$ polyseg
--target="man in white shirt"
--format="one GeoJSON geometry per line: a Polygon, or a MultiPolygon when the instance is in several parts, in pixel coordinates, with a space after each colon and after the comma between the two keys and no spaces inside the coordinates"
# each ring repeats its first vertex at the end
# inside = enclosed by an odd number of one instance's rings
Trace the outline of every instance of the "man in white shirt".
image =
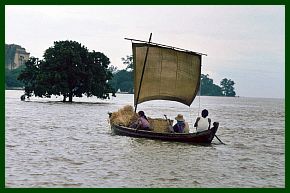
{"type": "Polygon", "coordinates": [[[205,130],[209,130],[210,128],[211,123],[211,119],[206,117],[208,116],[208,112],[205,108],[201,113],[202,117],[198,117],[196,120],[195,125],[194,123],[194,127],[196,127],[197,132],[200,132],[205,130]]]}

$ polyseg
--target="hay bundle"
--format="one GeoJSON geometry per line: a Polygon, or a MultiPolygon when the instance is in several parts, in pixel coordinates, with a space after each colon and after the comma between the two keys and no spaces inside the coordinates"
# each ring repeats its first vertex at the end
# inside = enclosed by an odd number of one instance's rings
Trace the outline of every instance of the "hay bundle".
{"type": "MultiPolygon", "coordinates": [[[[154,132],[165,133],[170,132],[168,121],[164,120],[166,119],[159,118],[151,119],[153,118],[148,118],[149,124],[150,122],[150,127],[154,132]]],[[[172,127],[173,120],[170,120],[170,123],[172,127]]]]}
{"type": "Polygon", "coordinates": [[[134,111],[133,107],[131,105],[127,105],[125,106],[117,111],[118,112],[113,112],[111,116],[110,117],[110,123],[113,124],[120,125],[128,127],[129,126],[133,123],[138,119],[138,116],[134,111]]]}
{"type": "MultiPolygon", "coordinates": [[[[138,114],[134,112],[134,110],[132,106],[131,105],[127,105],[125,106],[117,111],[118,112],[113,112],[110,117],[110,122],[111,124],[120,125],[128,127],[137,121],[138,117],[138,114]]],[[[155,119],[148,117],[149,124],[152,131],[162,133],[166,133],[170,132],[170,131],[169,127],[173,125],[173,120],[170,120],[170,126],[166,120],[161,118],[155,118],[155,119]]]]}

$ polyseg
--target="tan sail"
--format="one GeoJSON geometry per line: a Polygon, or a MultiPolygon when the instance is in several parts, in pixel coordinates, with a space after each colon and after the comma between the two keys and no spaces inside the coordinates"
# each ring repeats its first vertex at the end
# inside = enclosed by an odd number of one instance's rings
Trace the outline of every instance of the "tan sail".
{"type": "Polygon", "coordinates": [[[201,55],[193,52],[181,51],[165,47],[154,45],[150,45],[144,73],[138,100],[137,102],[137,98],[142,72],[147,48],[147,44],[143,43],[132,43],[133,51],[134,73],[134,105],[151,100],[168,100],[180,102],[186,105],[190,106],[196,95],[199,88],[201,69],[201,55]]]}

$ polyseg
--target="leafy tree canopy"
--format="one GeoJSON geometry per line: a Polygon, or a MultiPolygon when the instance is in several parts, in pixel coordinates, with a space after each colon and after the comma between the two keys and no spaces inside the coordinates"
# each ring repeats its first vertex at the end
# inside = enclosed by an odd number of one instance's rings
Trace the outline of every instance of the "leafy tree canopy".
{"type": "Polygon", "coordinates": [[[123,92],[133,93],[133,87],[134,89],[133,80],[133,57],[131,56],[126,56],[126,58],[121,58],[121,59],[126,66],[125,70],[117,70],[115,67],[112,80],[109,83],[113,88],[116,92],[119,89],[123,92]]]}
{"type": "Polygon", "coordinates": [[[210,96],[235,96],[236,94],[233,87],[235,83],[232,80],[225,78],[220,82],[220,86],[217,85],[213,83],[213,79],[209,78],[209,77],[208,73],[207,75],[201,74],[201,87],[200,92],[201,90],[201,95],[210,96]]]}
{"type": "Polygon", "coordinates": [[[213,79],[209,78],[209,76],[210,75],[206,74],[207,75],[201,74],[201,83],[200,87],[201,85],[200,91],[201,95],[210,96],[221,96],[223,95],[222,92],[221,88],[217,85],[213,83],[213,79]]]}
{"type": "Polygon", "coordinates": [[[40,97],[49,97],[52,95],[61,95],[64,97],[63,102],[69,97],[69,102],[72,102],[73,97],[80,97],[84,94],[89,97],[94,96],[104,99],[109,97],[109,93],[113,91],[108,82],[112,77],[112,74],[108,67],[110,59],[100,52],[89,52],[86,47],[75,41],[56,41],[53,46],[49,48],[45,51],[43,60],[39,60],[32,58],[26,63],[26,67],[19,76],[19,80],[23,82],[25,86],[25,94],[29,96],[33,95],[40,97]]]}
{"type": "Polygon", "coordinates": [[[126,58],[121,58],[121,59],[123,62],[123,64],[127,65],[126,70],[131,71],[133,70],[133,56],[132,55],[128,56],[127,54],[126,58]]]}
{"type": "Polygon", "coordinates": [[[234,86],[235,82],[230,79],[224,78],[220,83],[222,91],[224,96],[236,96],[236,94],[234,90],[234,86]]]}
{"type": "Polygon", "coordinates": [[[24,67],[23,65],[18,68],[11,70],[10,70],[7,68],[5,68],[5,84],[6,88],[17,87],[23,87],[24,85],[21,81],[17,80],[18,75],[19,75],[24,68],[25,66],[24,67]]]}

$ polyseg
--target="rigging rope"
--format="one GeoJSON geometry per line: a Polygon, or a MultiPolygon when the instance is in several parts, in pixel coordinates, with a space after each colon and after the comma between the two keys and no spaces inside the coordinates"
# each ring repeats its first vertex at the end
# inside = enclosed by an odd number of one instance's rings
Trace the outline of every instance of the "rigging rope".
{"type": "MultiPolygon", "coordinates": [[[[197,114],[197,117],[201,116],[200,115],[200,105],[201,91],[201,81],[200,79],[199,88],[199,93],[198,91],[199,95],[198,98],[200,99],[198,100],[199,102],[197,114]]],[[[195,118],[193,116],[193,110],[189,107],[190,110],[189,111],[192,122],[193,127],[191,128],[194,128],[195,118]]]]}
{"type": "Polygon", "coordinates": [[[199,88],[199,105],[197,117],[199,116],[200,112],[200,105],[201,91],[201,79],[200,77],[200,81],[199,85],[200,83],[199,88]]]}

